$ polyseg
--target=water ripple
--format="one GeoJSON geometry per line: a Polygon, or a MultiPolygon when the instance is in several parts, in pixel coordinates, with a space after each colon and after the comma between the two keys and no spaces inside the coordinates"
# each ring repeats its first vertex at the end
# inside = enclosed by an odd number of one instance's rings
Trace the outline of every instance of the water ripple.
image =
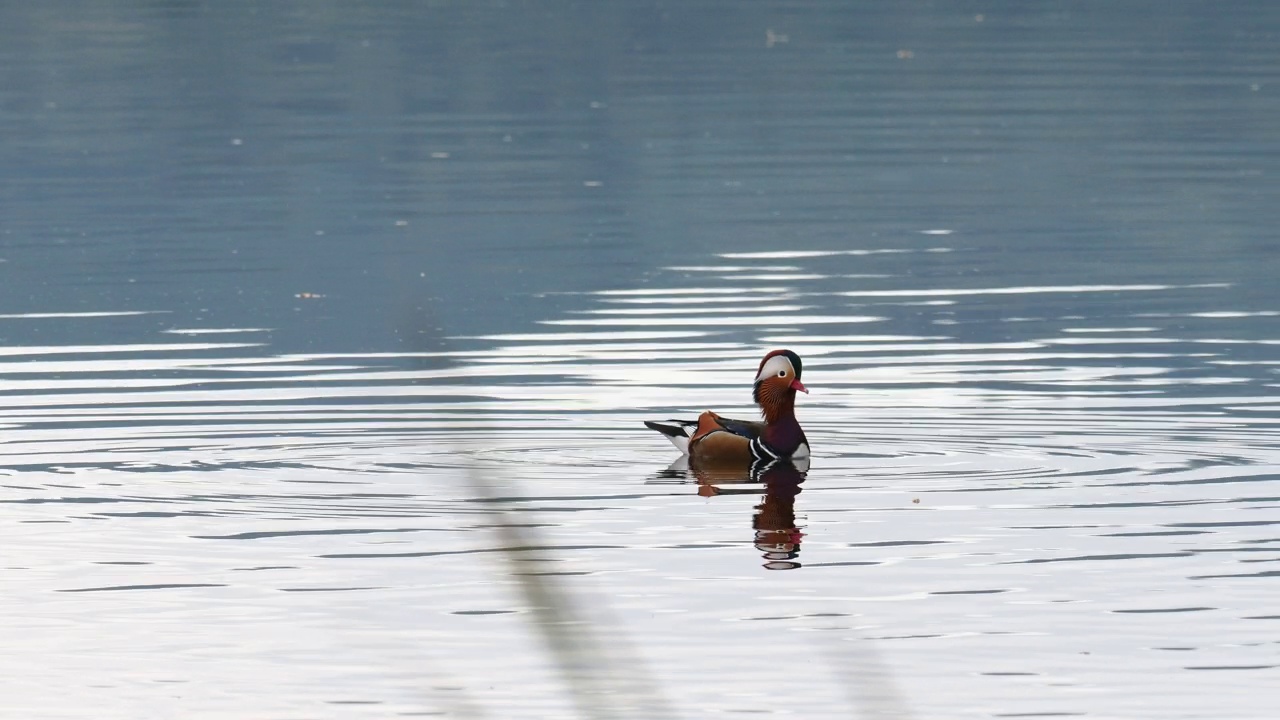
{"type": "MultiPolygon", "coordinates": [[[[27,551],[4,571],[11,592],[34,599],[56,592],[70,618],[145,612],[186,622],[203,607],[241,597],[239,626],[261,634],[302,608],[372,612],[394,627],[402,604],[455,623],[516,621],[535,610],[503,594],[508,582],[549,578],[582,590],[607,586],[614,609],[642,628],[654,617],[692,629],[713,649],[735,619],[849,641],[872,638],[928,676],[947,675],[930,657],[1028,657],[1025,672],[978,660],[973,672],[984,679],[1090,677],[1075,660],[1050,661],[1048,647],[1135,657],[1174,645],[1202,661],[1157,664],[1165,672],[1268,673],[1275,664],[1251,643],[1277,641],[1268,624],[1275,557],[1280,453],[1276,444],[1275,348],[1259,330],[1247,344],[1219,330],[1272,321],[1270,314],[1211,309],[1224,284],[991,286],[949,289],[869,286],[906,280],[873,264],[901,253],[744,253],[720,272],[704,264],[672,269],[652,287],[584,294],[536,331],[455,337],[446,351],[273,354],[268,344],[164,342],[7,348],[0,366],[0,506],[7,508],[0,538],[27,551]],[[750,379],[762,352],[785,344],[803,355],[809,388],[798,409],[816,453],[810,466],[727,473],[694,472],[639,421],[715,410],[750,416],[750,379]],[[1204,306],[1185,326],[1093,300],[1120,295],[1187,298],[1204,306]],[[495,540],[504,522],[538,533],[535,543],[495,540]],[[1053,312],[1052,295],[1095,309],[1087,316],[1053,312]],[[946,303],[857,305],[847,302],[916,297],[943,299],[946,303]],[[769,288],[742,287],[744,275],[771,276],[769,288]]],[[[423,619],[436,635],[457,646],[472,628],[423,619]]]]}

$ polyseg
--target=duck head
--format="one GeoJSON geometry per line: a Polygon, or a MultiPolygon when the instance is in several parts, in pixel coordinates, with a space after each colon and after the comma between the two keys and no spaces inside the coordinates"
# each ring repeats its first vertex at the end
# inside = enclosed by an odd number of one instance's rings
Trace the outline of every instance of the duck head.
{"type": "Polygon", "coordinates": [[[788,413],[793,413],[796,390],[809,393],[801,381],[802,365],[801,359],[792,351],[783,349],[770,352],[761,361],[753,388],[753,398],[761,407],[767,422],[772,422],[788,413]]]}

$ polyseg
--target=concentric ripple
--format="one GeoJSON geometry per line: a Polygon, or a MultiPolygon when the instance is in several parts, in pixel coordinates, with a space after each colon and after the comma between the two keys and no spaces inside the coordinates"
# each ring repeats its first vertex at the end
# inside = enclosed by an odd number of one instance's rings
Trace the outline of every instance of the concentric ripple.
{"type": "MultiPolygon", "coordinates": [[[[841,649],[847,641],[875,641],[905,688],[958,681],[953,659],[963,657],[971,686],[944,692],[1033,714],[1049,707],[1100,713],[1079,691],[1121,701],[1134,693],[1172,695],[1194,704],[1205,669],[1247,685],[1275,676],[1279,636],[1271,601],[1280,553],[1280,456],[1275,439],[1277,342],[1267,333],[1272,314],[1219,307],[1220,283],[878,290],[900,280],[890,259],[950,249],[925,246],[855,254],[805,252],[726,254],[722,273],[713,265],[671,267],[654,287],[588,294],[537,332],[454,338],[448,352],[278,355],[256,342],[159,342],[130,346],[8,347],[0,365],[3,540],[29,550],[5,571],[15,599],[48,602],[66,621],[55,642],[88,662],[118,653],[123,635],[76,633],[86,617],[169,616],[220,659],[219,683],[249,688],[252,672],[295,683],[300,673],[343,676],[322,658],[354,631],[380,657],[476,676],[474,639],[518,637],[526,609],[506,595],[501,559],[508,556],[582,594],[604,593],[615,616],[645,650],[677,651],[689,662],[754,672],[762,666],[735,654],[743,631],[802,653],[825,646],[836,664],[863,662],[841,649]],[[640,420],[689,415],[705,408],[750,415],[748,384],[761,353],[780,345],[802,354],[809,388],[799,411],[815,450],[812,466],[723,475],[692,474],[640,420]],[[533,544],[505,546],[491,528],[512,515],[532,530],[533,544]],[[1111,694],[1119,664],[1141,665],[1123,696],[1111,694]],[[328,640],[298,641],[275,629],[288,626],[328,640]],[[774,278],[773,286],[742,286],[743,275],[774,278]],[[233,628],[234,643],[217,638],[214,628],[233,628]],[[393,640],[382,626],[425,642],[393,640]]],[[[194,661],[163,669],[137,644],[121,662],[156,679],[195,677],[194,661]]],[[[798,709],[838,702],[828,682],[808,677],[798,709]]],[[[507,655],[498,668],[523,678],[540,673],[532,651],[507,655]]],[[[664,685],[696,703],[714,700],[661,667],[664,685]]],[[[236,339],[236,328],[183,328],[175,334],[236,339]]],[[[400,681],[378,675],[382,696],[400,681]]]]}

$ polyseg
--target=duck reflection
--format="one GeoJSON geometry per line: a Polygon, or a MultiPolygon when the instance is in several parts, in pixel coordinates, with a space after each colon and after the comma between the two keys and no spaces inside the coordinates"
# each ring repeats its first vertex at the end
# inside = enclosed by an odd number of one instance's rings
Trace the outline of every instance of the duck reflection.
{"type": "Polygon", "coordinates": [[[805,474],[789,462],[782,461],[774,463],[759,474],[760,482],[764,483],[766,492],[761,503],[756,506],[752,522],[755,533],[755,547],[762,552],[765,559],[764,567],[774,570],[793,569],[801,567],[797,559],[804,534],[797,526],[794,508],[795,498],[800,493],[805,474]]]}
{"type": "Polygon", "coordinates": [[[795,569],[802,565],[797,559],[804,534],[797,525],[794,506],[809,467],[807,458],[794,461],[780,460],[767,463],[756,463],[747,468],[737,467],[690,465],[687,458],[681,458],[660,475],[664,477],[691,477],[697,481],[697,494],[707,497],[758,493],[763,484],[764,495],[752,518],[754,545],[763,555],[765,568],[773,570],[795,569]]]}

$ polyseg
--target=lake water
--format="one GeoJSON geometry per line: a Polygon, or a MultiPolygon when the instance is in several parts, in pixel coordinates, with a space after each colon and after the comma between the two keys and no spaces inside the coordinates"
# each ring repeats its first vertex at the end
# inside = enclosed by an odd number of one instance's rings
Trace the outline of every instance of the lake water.
{"type": "Polygon", "coordinates": [[[1280,702],[1280,289],[1280,5],[1272,3],[992,3],[273,3],[12,3],[0,8],[0,340],[1,717],[23,718],[739,717],[1272,719],[1280,702]],[[784,346],[806,360],[798,413],[815,451],[807,470],[776,466],[764,476],[691,474],[642,420],[689,416],[705,408],[750,417],[750,383],[761,355],[784,346]]]}

